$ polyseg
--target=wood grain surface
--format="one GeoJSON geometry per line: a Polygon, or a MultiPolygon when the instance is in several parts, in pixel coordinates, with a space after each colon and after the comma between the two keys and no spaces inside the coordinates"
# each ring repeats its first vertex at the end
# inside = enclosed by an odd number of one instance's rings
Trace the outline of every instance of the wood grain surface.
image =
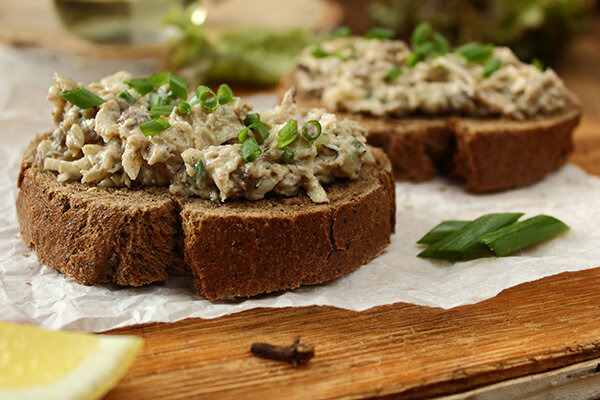
{"type": "MultiPolygon", "coordinates": [[[[190,319],[171,324],[154,324],[117,330],[112,333],[141,335],[146,341],[144,349],[122,381],[106,398],[114,400],[215,398],[220,399],[272,398],[301,399],[348,399],[381,398],[418,399],[456,393],[508,379],[551,370],[600,357],[600,320],[598,316],[600,268],[557,275],[507,289],[494,298],[477,304],[445,310],[401,303],[379,307],[360,313],[326,307],[271,309],[257,309],[212,320],[190,319]],[[295,368],[280,362],[255,358],[249,352],[251,343],[260,341],[289,345],[297,336],[315,347],[316,355],[307,365],[295,368]]],[[[572,160],[590,171],[600,172],[600,120],[585,119],[575,135],[575,151],[572,160]]]]}

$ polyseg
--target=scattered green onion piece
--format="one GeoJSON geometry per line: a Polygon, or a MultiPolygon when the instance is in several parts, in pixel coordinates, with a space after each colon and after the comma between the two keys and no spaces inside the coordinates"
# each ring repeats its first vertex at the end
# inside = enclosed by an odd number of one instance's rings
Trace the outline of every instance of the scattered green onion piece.
{"type": "Polygon", "coordinates": [[[411,52],[406,59],[405,64],[406,66],[410,68],[415,66],[420,60],[419,59],[419,55],[415,52],[411,52]]]}
{"type": "Polygon", "coordinates": [[[394,37],[396,33],[392,30],[386,28],[376,27],[370,30],[362,36],[366,39],[390,39],[394,37]]]}
{"type": "Polygon", "coordinates": [[[364,144],[358,140],[359,139],[354,138],[352,143],[353,145],[356,149],[360,149],[364,147],[364,144]]]}
{"type": "Polygon", "coordinates": [[[500,69],[501,65],[501,61],[499,59],[492,57],[490,57],[485,61],[484,66],[483,76],[485,77],[489,77],[490,76],[495,72],[500,69]]]}
{"type": "Polygon", "coordinates": [[[481,44],[477,42],[470,42],[456,48],[454,51],[460,54],[467,59],[468,63],[479,62],[483,62],[488,59],[492,55],[493,51],[493,44],[481,44]]]}
{"type": "Polygon", "coordinates": [[[509,254],[533,244],[546,240],[568,230],[568,226],[556,218],[546,215],[540,215],[509,225],[480,237],[479,242],[485,245],[495,256],[503,256],[509,254]]]}
{"type": "Polygon", "coordinates": [[[347,37],[351,36],[352,33],[350,28],[347,26],[343,26],[338,28],[333,32],[333,36],[338,37],[347,37]]]}
{"type": "Polygon", "coordinates": [[[277,143],[278,148],[282,149],[292,143],[296,139],[298,135],[297,122],[296,120],[292,119],[281,128],[278,133],[278,145],[277,143]]]}
{"type": "Polygon", "coordinates": [[[293,150],[292,150],[288,147],[286,147],[283,151],[281,156],[281,160],[286,164],[290,164],[293,160],[294,154],[293,150]]]}
{"type": "Polygon", "coordinates": [[[128,86],[136,91],[142,95],[144,95],[150,92],[154,89],[154,86],[150,80],[146,78],[135,78],[124,81],[128,86]]]}
{"type": "Polygon", "coordinates": [[[462,228],[466,225],[472,221],[447,220],[449,221],[444,221],[432,229],[416,242],[419,244],[426,244],[431,245],[462,228]]]}
{"type": "Polygon", "coordinates": [[[185,171],[185,176],[188,181],[190,184],[194,189],[198,189],[197,181],[190,175],[186,172],[185,171]]]}
{"type": "Polygon", "coordinates": [[[153,84],[153,86],[157,87],[165,85],[170,82],[169,81],[169,76],[167,72],[161,72],[163,73],[158,73],[151,76],[147,79],[153,84]]]}
{"type": "Polygon", "coordinates": [[[535,58],[534,58],[531,63],[531,64],[539,70],[542,71],[545,69],[543,64],[539,59],[535,58]]]}
{"type": "Polygon", "coordinates": [[[152,93],[151,97],[150,98],[150,108],[161,105],[165,104],[164,99],[157,93],[152,93]]]}
{"type": "Polygon", "coordinates": [[[413,67],[419,62],[426,59],[429,54],[434,50],[434,46],[432,42],[426,42],[414,49],[413,52],[409,54],[405,63],[407,67],[413,67]]]}
{"type": "Polygon", "coordinates": [[[166,120],[162,118],[156,118],[139,124],[140,129],[145,136],[152,136],[163,131],[164,130],[170,127],[170,123],[166,120]]]}
{"type": "Polygon", "coordinates": [[[247,114],[244,120],[244,124],[247,126],[251,125],[257,122],[260,122],[260,115],[257,113],[249,113],[251,114],[247,114]]]}
{"type": "Polygon", "coordinates": [[[206,110],[213,111],[217,109],[219,105],[218,97],[209,87],[204,86],[202,91],[197,92],[198,101],[202,108],[206,110]],[[209,95],[213,97],[208,98],[209,95]]]}
{"type": "Polygon", "coordinates": [[[187,89],[187,84],[186,80],[168,71],[168,79],[170,91],[174,94],[173,95],[180,99],[186,100],[188,96],[187,89]]]}
{"type": "Polygon", "coordinates": [[[193,167],[196,172],[197,176],[196,174],[197,178],[198,176],[202,179],[205,179],[207,175],[206,172],[202,159],[199,159],[194,165],[193,167]]]}
{"type": "Polygon", "coordinates": [[[128,90],[124,90],[117,95],[117,96],[122,99],[126,101],[127,103],[132,104],[136,102],[136,99],[130,94],[128,90]]]}
{"type": "Polygon", "coordinates": [[[495,213],[484,215],[471,222],[460,229],[437,242],[418,254],[419,257],[423,257],[450,260],[457,260],[463,258],[468,255],[474,250],[481,246],[479,239],[484,235],[499,229],[514,222],[524,214],[522,213],[495,213]]]}
{"type": "Polygon", "coordinates": [[[317,47],[316,49],[311,52],[311,55],[316,58],[325,58],[331,55],[329,53],[320,47],[317,47]]]}
{"type": "Polygon", "coordinates": [[[189,103],[185,102],[181,102],[181,103],[177,105],[177,110],[178,114],[183,116],[188,114],[191,110],[191,107],[189,103]]]}
{"type": "Polygon", "coordinates": [[[302,131],[303,133],[303,137],[308,141],[314,141],[318,138],[319,138],[322,132],[322,127],[320,123],[318,121],[314,120],[308,120],[303,126],[302,131]],[[308,132],[309,125],[313,125],[315,127],[316,133],[313,137],[308,132]]]}
{"type": "Polygon", "coordinates": [[[249,135],[250,127],[248,126],[238,133],[238,140],[241,142],[239,143],[244,143],[249,137],[249,135]]]}
{"type": "Polygon", "coordinates": [[[252,131],[257,133],[258,134],[257,141],[259,144],[263,142],[268,137],[270,133],[270,129],[268,125],[260,121],[259,121],[250,125],[249,127],[252,131]]]}
{"type": "Polygon", "coordinates": [[[175,106],[173,105],[159,105],[151,107],[149,113],[152,118],[156,118],[161,116],[164,115],[170,115],[172,111],[175,106]]]}
{"type": "Polygon", "coordinates": [[[226,84],[221,84],[218,88],[217,93],[218,101],[220,105],[222,105],[230,103],[234,101],[234,94],[231,88],[226,84]]]}
{"type": "Polygon", "coordinates": [[[435,51],[438,53],[442,55],[448,53],[450,50],[450,45],[447,39],[442,35],[437,32],[434,32],[432,36],[433,43],[435,51]]]}
{"type": "Polygon", "coordinates": [[[429,39],[432,33],[432,28],[430,24],[426,22],[422,22],[415,28],[411,36],[411,42],[414,47],[416,47],[422,44],[429,39]]]}
{"type": "Polygon", "coordinates": [[[93,93],[86,89],[82,87],[78,87],[71,90],[58,94],[58,96],[69,102],[74,105],[82,109],[85,109],[94,107],[104,103],[105,100],[93,93]]]}
{"type": "Polygon", "coordinates": [[[345,61],[355,57],[356,53],[356,48],[353,46],[349,45],[341,48],[336,51],[335,56],[341,60],[345,61]]]}
{"type": "Polygon", "coordinates": [[[393,82],[397,77],[401,75],[403,71],[401,67],[392,67],[384,76],[384,80],[387,82],[393,82]]]}
{"type": "Polygon", "coordinates": [[[255,138],[249,137],[241,144],[241,152],[242,156],[246,162],[250,162],[254,161],[257,157],[261,155],[262,152],[255,138]]]}

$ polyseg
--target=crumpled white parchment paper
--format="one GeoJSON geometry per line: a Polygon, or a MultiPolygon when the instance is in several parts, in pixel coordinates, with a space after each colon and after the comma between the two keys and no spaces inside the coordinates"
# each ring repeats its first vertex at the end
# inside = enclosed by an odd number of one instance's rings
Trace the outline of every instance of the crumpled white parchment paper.
{"type": "MultiPolygon", "coordinates": [[[[175,321],[189,317],[212,318],[257,307],[278,307],[326,305],[359,311],[380,305],[402,302],[446,308],[478,302],[492,297],[508,287],[554,274],[600,266],[600,179],[587,174],[572,164],[534,185],[503,193],[484,195],[466,195],[459,186],[442,178],[421,184],[396,183],[397,225],[389,247],[384,254],[350,274],[322,285],[248,299],[211,302],[197,296],[189,278],[172,278],[165,283],[139,288],[123,288],[112,285],[83,286],[40,264],[33,252],[25,247],[20,237],[15,208],[17,174],[24,149],[37,133],[50,128],[50,106],[44,99],[54,70],[81,80],[91,81],[119,69],[130,69],[142,76],[153,72],[147,63],[121,65],[117,62],[86,64],[36,51],[0,48],[0,160],[0,318],[4,320],[36,324],[47,328],[98,331],[129,325],[157,321],[175,321]],[[569,225],[572,230],[559,237],[506,258],[487,258],[455,263],[416,258],[421,248],[414,242],[443,219],[471,219],[487,212],[519,211],[527,213],[523,218],[543,213],[557,217],[569,225]]],[[[259,109],[274,102],[273,96],[254,96],[259,109]]]]}

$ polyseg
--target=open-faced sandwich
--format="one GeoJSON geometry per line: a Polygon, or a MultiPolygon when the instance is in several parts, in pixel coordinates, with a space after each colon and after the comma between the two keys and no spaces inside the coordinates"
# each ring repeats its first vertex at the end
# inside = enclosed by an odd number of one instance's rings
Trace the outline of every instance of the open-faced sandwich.
{"type": "Polygon", "coordinates": [[[440,173],[463,178],[467,191],[482,192],[506,189],[532,183],[564,164],[572,147],[572,133],[579,121],[580,109],[576,100],[551,69],[544,69],[539,63],[527,64],[519,61],[509,48],[471,43],[452,49],[445,38],[425,23],[415,29],[410,46],[402,41],[390,40],[376,31],[363,37],[343,37],[330,40],[306,49],[292,72],[283,79],[281,88],[295,87],[298,92],[298,103],[304,106],[323,107],[343,118],[353,118],[368,130],[367,142],[384,149],[392,161],[396,178],[417,181],[426,180],[440,173]]]}
{"type": "Polygon", "coordinates": [[[24,242],[35,250],[41,262],[88,286],[105,282],[137,286],[164,280],[170,274],[194,275],[199,293],[210,300],[230,296],[248,296],[325,282],[353,270],[379,254],[388,245],[395,222],[394,185],[390,161],[382,151],[365,144],[364,129],[354,121],[342,120],[320,108],[304,109],[294,103],[294,91],[287,92],[281,104],[260,114],[251,112],[251,106],[235,96],[227,85],[221,85],[216,93],[203,85],[188,96],[186,82],[169,72],[134,80],[129,73],[120,72],[87,86],[56,75],[48,97],[54,105],[54,131],[38,136],[26,151],[21,168],[17,209],[24,242]]]}

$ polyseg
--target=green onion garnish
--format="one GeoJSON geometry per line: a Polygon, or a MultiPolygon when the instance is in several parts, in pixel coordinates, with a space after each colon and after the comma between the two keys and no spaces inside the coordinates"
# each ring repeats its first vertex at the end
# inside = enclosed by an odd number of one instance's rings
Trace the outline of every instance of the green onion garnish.
{"type": "Polygon", "coordinates": [[[128,86],[136,91],[142,95],[144,95],[150,92],[154,89],[154,86],[150,80],[146,78],[135,78],[124,81],[128,86]]]}
{"type": "Polygon", "coordinates": [[[450,45],[447,39],[442,35],[437,32],[434,32],[432,36],[435,51],[440,54],[442,55],[448,53],[450,50],[450,45]]]}
{"type": "Polygon", "coordinates": [[[501,68],[501,62],[498,58],[490,57],[485,61],[484,66],[483,76],[488,77],[501,68]]]}
{"type": "Polygon", "coordinates": [[[197,95],[198,101],[202,108],[206,110],[213,111],[217,109],[219,105],[218,97],[211,89],[205,86],[202,86],[197,89],[197,95]]]}
{"type": "Polygon", "coordinates": [[[251,114],[247,114],[244,120],[244,124],[247,126],[254,124],[252,123],[260,122],[260,115],[257,113],[249,113],[251,114]]]}
{"type": "Polygon", "coordinates": [[[221,84],[218,88],[217,92],[217,96],[219,104],[222,105],[227,104],[234,101],[234,94],[231,88],[226,84],[221,84]]]}
{"type": "Polygon", "coordinates": [[[251,162],[255,160],[262,152],[255,138],[249,137],[241,144],[241,152],[242,156],[246,162],[251,162]]]}
{"type": "Polygon", "coordinates": [[[304,124],[302,129],[303,133],[303,137],[308,141],[313,141],[317,139],[321,135],[322,131],[322,127],[320,123],[318,121],[314,120],[309,120],[304,124]],[[310,125],[314,126],[315,130],[315,134],[313,135],[309,134],[308,130],[309,126],[310,125]]]}
{"type": "Polygon", "coordinates": [[[145,136],[152,136],[163,131],[164,130],[170,127],[170,123],[166,120],[162,118],[156,118],[139,124],[140,129],[145,136]]]}
{"type": "Polygon", "coordinates": [[[349,45],[343,47],[339,49],[335,52],[335,56],[341,60],[345,61],[346,60],[353,58],[356,54],[356,48],[353,46],[349,45]]]}
{"type": "Polygon", "coordinates": [[[422,238],[417,241],[418,244],[428,244],[430,245],[435,243],[447,236],[455,232],[471,222],[470,221],[447,220],[449,221],[444,221],[436,226],[426,234],[422,238]]]}
{"type": "Polygon", "coordinates": [[[148,78],[148,81],[153,84],[153,86],[157,87],[165,85],[170,82],[169,81],[169,76],[167,72],[161,72],[163,73],[158,73],[153,75],[148,78]]]}
{"type": "Polygon", "coordinates": [[[130,94],[128,90],[122,90],[124,91],[120,92],[117,96],[122,99],[126,101],[127,103],[132,104],[136,102],[136,99],[130,94]]]}
{"type": "Polygon", "coordinates": [[[535,58],[531,61],[531,64],[539,70],[542,71],[545,69],[543,64],[539,59],[535,58]]]}
{"type": "Polygon", "coordinates": [[[396,33],[392,30],[386,28],[376,27],[370,30],[362,36],[366,39],[390,39],[394,37],[396,33]]]}
{"type": "Polygon", "coordinates": [[[338,37],[347,37],[351,36],[351,29],[347,26],[343,26],[338,28],[333,32],[333,36],[338,37]]]}
{"type": "Polygon", "coordinates": [[[152,108],[152,107],[161,105],[165,104],[165,102],[163,98],[157,93],[152,93],[150,98],[150,102],[149,107],[152,108]]]}
{"type": "Polygon", "coordinates": [[[426,59],[429,54],[434,50],[434,44],[431,42],[426,42],[414,49],[412,53],[410,53],[405,62],[407,67],[413,67],[419,62],[426,59]]]}
{"type": "Polygon", "coordinates": [[[174,96],[181,99],[186,100],[188,95],[187,92],[187,81],[182,78],[168,71],[168,77],[169,87],[174,96]]]}
{"type": "Polygon", "coordinates": [[[568,226],[559,220],[547,215],[540,215],[509,225],[480,237],[479,242],[487,246],[492,253],[497,256],[503,256],[531,245],[546,240],[570,229],[568,226]]]}
{"type": "Polygon", "coordinates": [[[296,120],[292,119],[281,128],[278,133],[278,145],[277,143],[278,148],[282,149],[289,145],[296,139],[298,135],[297,122],[296,120]]]}
{"type": "Polygon", "coordinates": [[[316,58],[324,58],[330,56],[330,53],[329,53],[320,47],[317,47],[316,49],[311,52],[311,55],[316,58]]]}
{"type": "Polygon", "coordinates": [[[74,105],[82,109],[91,108],[103,104],[105,100],[93,93],[86,89],[82,87],[77,87],[77,88],[58,94],[58,96],[69,102],[74,105]]]}
{"type": "Polygon", "coordinates": [[[181,103],[177,105],[177,110],[178,114],[183,116],[188,114],[191,110],[191,107],[189,103],[185,102],[181,102],[181,103]]]}
{"type": "Polygon", "coordinates": [[[353,145],[356,149],[360,149],[364,147],[364,144],[358,140],[359,139],[354,138],[352,143],[353,145]]]}
{"type": "Polygon", "coordinates": [[[241,142],[239,143],[244,143],[249,137],[249,135],[250,127],[245,127],[243,130],[238,133],[238,140],[241,142]]]}
{"type": "Polygon", "coordinates": [[[173,105],[159,105],[155,106],[152,106],[149,112],[149,113],[152,118],[156,118],[161,116],[164,115],[170,115],[172,111],[175,106],[173,105]]]}
{"type": "Polygon", "coordinates": [[[422,44],[429,39],[432,33],[432,28],[430,24],[426,22],[422,22],[415,28],[411,36],[411,42],[414,48],[422,44]]]}
{"type": "Polygon", "coordinates": [[[196,176],[202,178],[200,179],[205,179],[207,175],[204,166],[202,159],[199,159],[194,165],[193,167],[196,172],[197,175],[196,176]]]}
{"type": "Polygon", "coordinates": [[[194,189],[198,189],[197,183],[196,179],[195,179],[190,175],[189,175],[186,170],[185,175],[186,178],[190,184],[194,189]]]}
{"type": "Polygon", "coordinates": [[[460,229],[437,242],[418,254],[419,257],[424,257],[451,260],[458,260],[468,255],[480,246],[479,239],[484,235],[499,229],[514,222],[524,214],[522,213],[495,213],[484,215],[471,222],[460,229]]]}
{"type": "Polygon", "coordinates": [[[401,75],[403,71],[401,67],[392,67],[384,76],[384,80],[387,82],[393,82],[397,77],[401,75]]]}
{"type": "Polygon", "coordinates": [[[258,133],[257,141],[259,144],[263,142],[269,135],[270,131],[270,129],[268,125],[260,121],[250,124],[249,128],[254,132],[258,133]]]}
{"type": "Polygon", "coordinates": [[[491,44],[481,44],[477,42],[470,42],[456,48],[455,51],[456,53],[460,54],[467,59],[468,63],[479,62],[483,62],[489,58],[492,55],[494,46],[491,44]]]}
{"type": "Polygon", "coordinates": [[[283,151],[281,156],[281,160],[286,164],[290,164],[293,160],[294,154],[293,150],[292,150],[288,147],[286,147],[283,151]]]}

